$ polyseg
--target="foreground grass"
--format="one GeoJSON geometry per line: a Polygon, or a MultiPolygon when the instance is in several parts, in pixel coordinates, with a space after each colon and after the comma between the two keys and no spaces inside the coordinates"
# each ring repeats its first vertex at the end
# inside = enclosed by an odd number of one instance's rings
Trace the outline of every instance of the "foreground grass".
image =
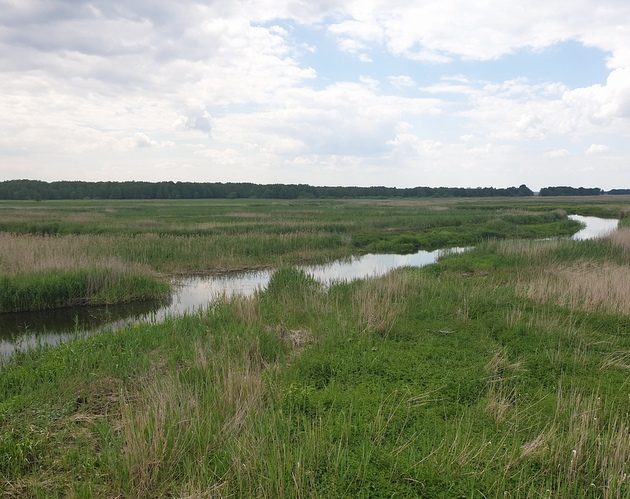
{"type": "Polygon", "coordinates": [[[630,400],[627,395],[630,316],[606,301],[587,307],[580,301],[565,301],[554,294],[530,297],[527,292],[545,268],[570,268],[585,261],[628,267],[627,254],[620,244],[607,241],[492,242],[424,269],[403,269],[379,279],[336,285],[326,290],[303,274],[286,267],[275,274],[267,290],[254,298],[223,301],[206,312],[153,326],[143,325],[72,342],[46,351],[20,354],[4,367],[0,381],[0,475],[6,496],[257,497],[392,497],[628,497],[630,452],[630,400]]]}

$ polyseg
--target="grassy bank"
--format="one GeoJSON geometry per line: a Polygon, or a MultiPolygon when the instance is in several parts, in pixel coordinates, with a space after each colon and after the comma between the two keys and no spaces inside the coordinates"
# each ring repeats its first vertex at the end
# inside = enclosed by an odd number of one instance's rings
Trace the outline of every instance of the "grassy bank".
{"type": "Polygon", "coordinates": [[[41,310],[71,306],[113,304],[163,298],[169,291],[170,287],[168,283],[151,276],[130,273],[109,268],[94,267],[68,271],[54,270],[37,273],[24,273],[8,276],[0,276],[0,312],[11,312],[41,310]]]}
{"type": "Polygon", "coordinates": [[[39,310],[68,306],[122,303],[131,301],[153,299],[163,297],[169,290],[169,284],[147,265],[126,262],[118,257],[101,257],[91,254],[86,250],[96,241],[83,241],[78,245],[75,237],[64,238],[45,236],[23,235],[0,233],[0,312],[39,310]]]}
{"type": "Polygon", "coordinates": [[[450,255],[433,267],[400,270],[382,278],[337,285],[325,290],[305,275],[288,267],[276,272],[267,290],[250,299],[235,299],[216,304],[208,312],[151,326],[143,325],[62,345],[48,351],[21,353],[4,368],[0,380],[0,476],[7,496],[254,497],[392,497],[627,497],[630,492],[630,401],[627,395],[630,342],[629,293],[595,293],[576,281],[589,282],[593,290],[621,289],[614,276],[628,268],[627,233],[602,241],[491,241],[466,254],[450,255]],[[568,278],[575,286],[541,287],[540,280],[568,278]],[[601,265],[615,270],[608,272],[583,271],[601,265]]]}

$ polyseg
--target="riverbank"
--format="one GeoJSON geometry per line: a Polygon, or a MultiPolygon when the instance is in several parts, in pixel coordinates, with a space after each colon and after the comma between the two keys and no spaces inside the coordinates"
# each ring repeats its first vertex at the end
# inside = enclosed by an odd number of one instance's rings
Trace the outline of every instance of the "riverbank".
{"type": "Polygon", "coordinates": [[[630,407],[626,393],[630,321],[626,308],[630,295],[622,290],[628,267],[627,233],[609,240],[585,241],[511,241],[486,243],[467,253],[449,255],[436,264],[422,269],[401,269],[380,278],[324,287],[290,267],[276,272],[266,290],[253,297],[225,299],[205,312],[153,325],[137,325],[111,333],[76,341],[45,351],[18,354],[3,370],[0,380],[0,471],[7,495],[150,496],[357,496],[374,494],[411,496],[512,496],[623,497],[629,493],[630,407]],[[541,278],[561,285],[541,287],[541,278]]]}
{"type": "Polygon", "coordinates": [[[89,253],[77,243],[73,236],[64,237],[37,236],[26,234],[16,234],[0,233],[0,313],[41,310],[81,305],[112,304],[163,298],[170,290],[169,284],[147,265],[125,261],[117,256],[97,256],[89,253]]]}

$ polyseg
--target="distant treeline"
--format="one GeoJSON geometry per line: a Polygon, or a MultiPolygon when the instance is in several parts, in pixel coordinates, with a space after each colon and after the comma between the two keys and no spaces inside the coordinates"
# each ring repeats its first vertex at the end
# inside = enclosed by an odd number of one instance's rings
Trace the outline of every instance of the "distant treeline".
{"type": "MultiPolygon", "coordinates": [[[[414,198],[437,197],[466,197],[531,196],[535,194],[526,185],[504,188],[482,187],[473,188],[427,187],[400,188],[379,186],[365,187],[315,186],[304,184],[205,183],[183,182],[90,182],[70,181],[48,182],[33,180],[10,180],[0,182],[0,199],[8,200],[81,199],[179,199],[250,198],[292,199],[301,198],[351,198],[374,197],[403,197],[414,198]]],[[[579,188],[560,186],[540,189],[540,196],[588,196],[606,194],[630,194],[630,189],[616,189],[606,192],[599,188],[579,188]]]]}
{"type": "MultiPolygon", "coordinates": [[[[546,187],[541,189],[539,193],[540,196],[595,196],[605,194],[607,193],[599,188],[588,188],[580,187],[578,188],[566,186],[557,186],[555,187],[546,187]]],[[[616,192],[609,191],[608,194],[616,194],[616,192]]]]}
{"type": "Polygon", "coordinates": [[[47,182],[31,180],[11,180],[0,182],[0,199],[11,200],[68,199],[196,199],[229,198],[266,198],[285,199],[308,198],[415,197],[486,197],[509,196],[532,196],[533,192],[525,185],[506,188],[481,187],[477,188],[425,187],[401,188],[377,186],[371,187],[346,187],[314,186],[303,184],[209,183],[175,182],[87,182],[71,181],[47,182]]]}

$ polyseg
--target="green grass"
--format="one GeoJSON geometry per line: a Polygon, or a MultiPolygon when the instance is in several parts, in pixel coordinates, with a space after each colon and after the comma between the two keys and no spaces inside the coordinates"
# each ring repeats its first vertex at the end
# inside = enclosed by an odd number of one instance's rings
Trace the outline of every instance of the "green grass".
{"type": "Polygon", "coordinates": [[[606,242],[547,241],[524,247],[521,242],[491,242],[467,253],[448,256],[436,265],[422,269],[404,269],[380,278],[323,288],[299,271],[286,266],[275,273],[267,290],[252,299],[235,299],[214,305],[208,312],[155,325],[138,325],[44,350],[18,354],[3,370],[0,380],[0,476],[9,497],[35,496],[338,497],[627,497],[630,493],[627,476],[630,459],[630,401],[627,396],[630,316],[531,301],[518,291],[521,283],[561,262],[596,261],[628,265],[627,257],[606,242]]]}
{"type": "Polygon", "coordinates": [[[102,305],[163,298],[170,290],[169,283],[151,276],[111,270],[97,267],[74,270],[53,269],[36,273],[22,273],[14,275],[0,275],[0,312],[12,312],[49,309],[60,307],[84,305],[102,305]]]}

